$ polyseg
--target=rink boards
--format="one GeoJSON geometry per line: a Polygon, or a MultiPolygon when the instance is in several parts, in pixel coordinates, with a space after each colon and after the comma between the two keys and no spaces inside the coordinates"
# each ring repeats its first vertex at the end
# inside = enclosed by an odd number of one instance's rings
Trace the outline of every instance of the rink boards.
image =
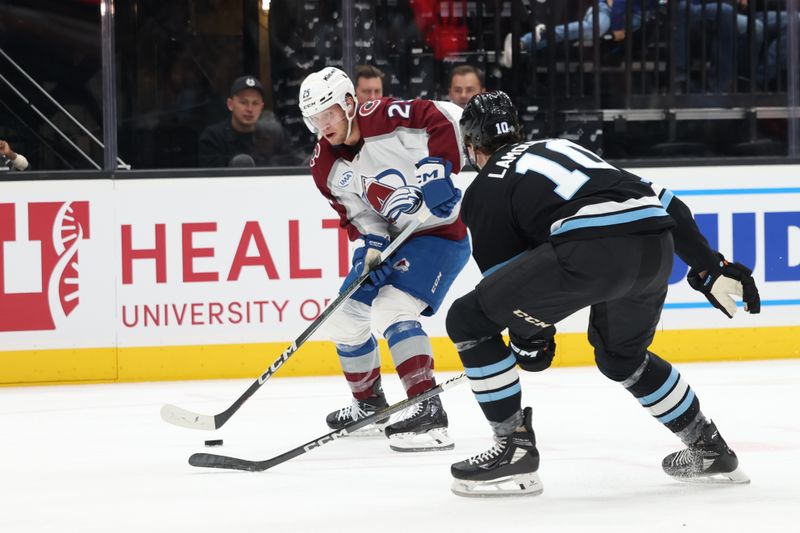
{"type": "MultiPolygon", "coordinates": [[[[308,176],[248,177],[5,182],[0,185],[0,384],[69,382],[163,380],[257,376],[318,316],[335,294],[348,270],[350,245],[334,213],[308,176]]],[[[800,170],[795,165],[634,169],[636,173],[672,190],[689,205],[708,240],[728,257],[752,266],[764,302],[761,316],[738,313],[731,321],[714,309],[682,280],[688,268],[677,259],[665,308],[653,350],[673,361],[737,360],[800,357],[800,170]]],[[[422,322],[433,339],[437,369],[460,369],[460,361],[444,333],[444,315],[451,301],[471,289],[481,276],[471,261],[450,291],[441,313],[422,322]]],[[[340,371],[334,350],[322,332],[298,351],[280,371],[281,376],[336,374],[340,371]]],[[[556,365],[587,365],[594,361],[585,334],[588,312],[579,312],[559,324],[556,365]]],[[[463,188],[473,176],[465,174],[455,180],[463,188]]],[[[384,343],[385,368],[392,369],[384,343]]]]}

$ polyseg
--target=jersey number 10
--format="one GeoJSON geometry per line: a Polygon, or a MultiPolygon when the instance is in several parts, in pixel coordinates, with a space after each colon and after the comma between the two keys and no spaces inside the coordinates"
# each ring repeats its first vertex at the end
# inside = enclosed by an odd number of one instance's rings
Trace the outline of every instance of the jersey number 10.
{"type": "MultiPolygon", "coordinates": [[[[556,185],[554,192],[566,200],[571,199],[575,194],[590,178],[585,173],[578,169],[570,170],[553,160],[540,155],[526,153],[516,162],[516,171],[521,174],[530,171],[534,171],[546,177],[556,185]]],[[[616,169],[611,165],[604,161],[591,152],[566,139],[548,140],[545,145],[546,149],[564,156],[585,169],[616,169]]]]}

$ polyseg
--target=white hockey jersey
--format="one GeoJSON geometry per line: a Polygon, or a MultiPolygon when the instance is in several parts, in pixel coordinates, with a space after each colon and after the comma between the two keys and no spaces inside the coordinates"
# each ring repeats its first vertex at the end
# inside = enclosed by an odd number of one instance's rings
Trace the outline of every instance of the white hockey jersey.
{"type": "MultiPolygon", "coordinates": [[[[409,101],[382,98],[359,106],[355,119],[362,138],[356,146],[341,145],[333,146],[324,137],[317,143],[310,164],[315,183],[340,216],[342,227],[347,229],[351,241],[365,234],[389,235],[392,239],[412,221],[423,204],[421,189],[415,173],[415,163],[426,156],[440,157],[451,162],[454,176],[460,171],[464,161],[464,154],[458,123],[462,109],[452,103],[418,99],[409,101]]],[[[466,235],[466,228],[459,219],[459,205],[448,219],[430,217],[414,234],[434,235],[452,240],[462,240],[466,235]]]]}

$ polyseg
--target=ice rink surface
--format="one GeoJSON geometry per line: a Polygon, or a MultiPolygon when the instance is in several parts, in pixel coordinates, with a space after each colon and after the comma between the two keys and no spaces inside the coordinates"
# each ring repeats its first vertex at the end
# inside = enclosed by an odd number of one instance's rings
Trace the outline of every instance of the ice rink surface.
{"type": "MultiPolygon", "coordinates": [[[[348,402],[348,391],[343,378],[275,378],[265,384],[223,428],[212,433],[169,426],[158,417],[161,405],[168,402],[209,415],[223,410],[248,387],[250,380],[0,388],[0,531],[4,533],[119,532],[235,533],[242,532],[535,532],[800,532],[800,360],[678,365],[681,372],[697,392],[704,412],[715,420],[721,432],[737,453],[752,484],[733,486],[680,484],[661,473],[661,457],[682,447],[674,436],[649,416],[628,393],[592,368],[556,368],[540,374],[522,373],[524,403],[534,407],[534,423],[542,459],[540,472],[545,492],[539,497],[464,499],[450,493],[449,465],[491,446],[490,431],[466,384],[446,392],[443,397],[456,447],[454,451],[405,454],[390,451],[385,438],[348,438],[332,443],[262,473],[198,469],[187,465],[188,456],[199,450],[253,459],[267,459],[325,433],[324,414],[348,402]],[[203,448],[204,439],[223,438],[222,448],[203,448]]],[[[388,374],[383,380],[390,402],[402,399],[398,377],[388,374]]]]}

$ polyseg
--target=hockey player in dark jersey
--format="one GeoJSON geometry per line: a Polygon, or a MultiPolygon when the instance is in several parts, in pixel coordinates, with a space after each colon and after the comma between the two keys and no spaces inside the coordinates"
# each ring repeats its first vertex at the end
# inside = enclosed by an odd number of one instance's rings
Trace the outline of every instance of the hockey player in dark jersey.
{"type": "Polygon", "coordinates": [[[667,291],[674,251],[691,266],[688,281],[729,317],[737,310],[731,294],[743,296],[745,311],[758,314],[761,303],[748,267],[728,262],[710,247],[698,229],[688,208],[677,198],[630,173],[610,165],[592,153],[562,138],[522,142],[522,130],[512,103],[504,92],[475,95],[465,108],[460,123],[466,149],[479,174],[465,192],[460,215],[471,232],[474,257],[484,277],[474,290],[454,302],[447,315],[447,330],[458,351],[474,393],[495,434],[495,445],[485,452],[451,466],[454,493],[461,495],[539,494],[543,489],[537,473],[539,460],[529,406],[523,409],[517,367],[534,372],[549,368],[555,351],[554,324],[578,310],[590,306],[589,339],[594,348],[596,363],[601,373],[626,388],[654,417],[680,438],[687,448],[663,459],[663,471],[679,480],[746,483],[750,480],[738,467],[738,459],[703,413],[693,390],[670,363],[649,351],[667,291]],[[511,341],[507,346],[500,333],[507,327],[511,341]]]}

